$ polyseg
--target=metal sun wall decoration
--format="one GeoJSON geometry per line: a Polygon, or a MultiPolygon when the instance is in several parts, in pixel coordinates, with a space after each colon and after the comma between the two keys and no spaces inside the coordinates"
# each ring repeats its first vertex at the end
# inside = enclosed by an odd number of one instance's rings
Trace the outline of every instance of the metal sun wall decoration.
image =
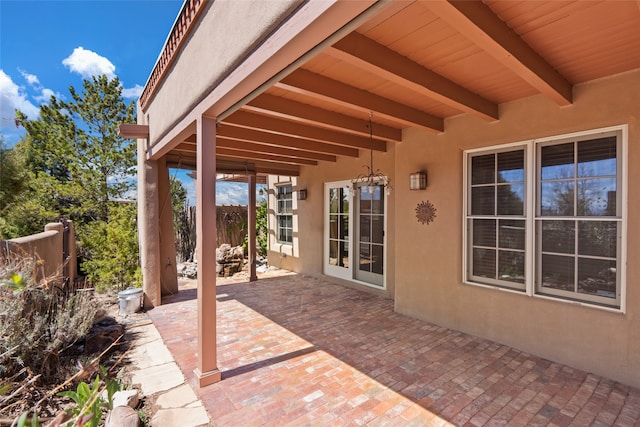
{"type": "Polygon", "coordinates": [[[431,202],[427,201],[423,201],[418,204],[415,210],[417,219],[420,223],[428,225],[429,223],[433,222],[436,216],[436,212],[437,210],[431,202]]]}

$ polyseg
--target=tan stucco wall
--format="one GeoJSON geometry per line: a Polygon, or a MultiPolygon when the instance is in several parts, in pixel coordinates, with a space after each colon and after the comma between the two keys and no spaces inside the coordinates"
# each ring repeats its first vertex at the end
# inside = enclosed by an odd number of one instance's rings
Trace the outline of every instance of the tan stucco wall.
{"type": "MultiPolygon", "coordinates": [[[[300,177],[271,177],[269,181],[269,228],[272,234],[276,226],[274,213],[275,205],[274,184],[279,183],[292,182],[294,194],[294,224],[293,245],[283,245],[276,243],[274,234],[270,236],[268,259],[269,264],[284,269],[318,276],[323,274],[324,208],[324,183],[355,179],[357,175],[367,173],[365,166],[369,165],[369,150],[360,150],[360,158],[351,158],[339,157],[337,162],[319,162],[318,166],[302,167],[300,177]],[[308,195],[306,200],[296,200],[296,189],[307,189],[308,195]],[[284,252],[287,256],[281,257],[284,252]]],[[[387,223],[386,236],[394,236],[396,223],[395,214],[395,194],[397,186],[408,186],[408,182],[396,182],[394,171],[395,143],[389,141],[386,153],[374,152],[374,167],[391,179],[392,193],[387,199],[387,223]]],[[[386,291],[382,295],[392,298],[394,294],[394,284],[396,240],[387,238],[386,291]]],[[[375,292],[374,288],[358,285],[354,285],[362,289],[375,292]]],[[[331,279],[339,282],[347,284],[339,279],[331,279]]]]}
{"type": "Polygon", "coordinates": [[[446,131],[438,135],[414,129],[404,131],[404,141],[397,145],[395,172],[401,180],[419,168],[426,167],[429,181],[427,191],[410,192],[407,185],[396,185],[394,196],[396,205],[396,240],[395,305],[398,312],[501,342],[530,353],[609,377],[634,386],[640,386],[640,285],[640,265],[637,261],[640,250],[640,194],[635,187],[640,180],[640,70],[615,77],[580,85],[574,88],[574,105],[560,108],[541,95],[500,106],[500,121],[489,123],[467,115],[455,117],[446,121],[446,131]],[[626,314],[614,313],[598,309],[462,284],[462,256],[463,150],[624,124],[628,124],[629,133],[628,152],[628,249],[626,314]],[[437,218],[428,226],[417,223],[414,214],[415,205],[427,199],[437,208],[437,218]]]}
{"type": "MultiPolygon", "coordinates": [[[[64,265],[63,248],[63,235],[64,225],[61,223],[50,223],[45,226],[45,231],[37,234],[22,237],[9,240],[9,252],[15,254],[20,254],[24,253],[42,260],[42,270],[37,271],[37,280],[45,278],[49,280],[58,280],[62,277],[64,265]]],[[[75,238],[72,232],[69,244],[71,253],[75,256],[75,238]]],[[[72,282],[76,274],[74,269],[70,278],[72,282]]],[[[76,268],[74,259],[72,268],[76,268]]]]}
{"type": "Polygon", "coordinates": [[[235,1],[223,0],[209,2],[202,14],[201,20],[195,27],[166,76],[152,101],[144,112],[149,117],[150,139],[152,143],[162,136],[172,125],[190,111],[195,104],[229,73],[299,4],[301,0],[285,0],[273,1],[251,0],[235,1]]]}

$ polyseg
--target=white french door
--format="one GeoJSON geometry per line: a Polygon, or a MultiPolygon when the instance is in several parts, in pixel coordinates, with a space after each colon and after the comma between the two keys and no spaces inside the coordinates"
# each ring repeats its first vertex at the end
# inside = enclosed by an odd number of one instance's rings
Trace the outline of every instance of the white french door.
{"type": "Polygon", "coordinates": [[[331,276],[359,282],[379,288],[385,288],[384,274],[385,270],[385,194],[383,185],[357,188],[354,192],[351,181],[342,181],[325,184],[325,220],[324,273],[331,276]]]}

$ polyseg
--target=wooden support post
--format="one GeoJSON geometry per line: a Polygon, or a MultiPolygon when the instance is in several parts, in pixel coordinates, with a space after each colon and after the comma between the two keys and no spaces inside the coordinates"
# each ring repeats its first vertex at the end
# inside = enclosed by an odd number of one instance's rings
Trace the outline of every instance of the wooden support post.
{"type": "Polygon", "coordinates": [[[200,116],[197,120],[197,158],[196,207],[197,259],[198,291],[198,354],[197,367],[195,374],[201,387],[220,381],[221,374],[217,367],[216,299],[216,248],[217,244],[215,188],[216,176],[216,126],[215,119],[200,116]]]}
{"type": "Polygon", "coordinates": [[[257,281],[256,266],[257,241],[256,236],[256,176],[254,172],[248,176],[248,245],[249,267],[249,281],[257,281]]]}

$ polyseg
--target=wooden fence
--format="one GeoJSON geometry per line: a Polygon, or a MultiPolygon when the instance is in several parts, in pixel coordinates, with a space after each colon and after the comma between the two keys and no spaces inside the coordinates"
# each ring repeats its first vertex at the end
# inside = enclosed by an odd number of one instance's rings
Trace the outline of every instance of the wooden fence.
{"type": "MultiPolygon", "coordinates": [[[[229,205],[217,206],[216,212],[217,242],[217,247],[226,242],[232,246],[238,246],[243,244],[247,231],[247,206],[229,205]]],[[[194,256],[196,237],[196,208],[193,206],[185,206],[181,212],[180,217],[177,222],[176,241],[177,256],[180,261],[192,261],[194,256]]]]}

